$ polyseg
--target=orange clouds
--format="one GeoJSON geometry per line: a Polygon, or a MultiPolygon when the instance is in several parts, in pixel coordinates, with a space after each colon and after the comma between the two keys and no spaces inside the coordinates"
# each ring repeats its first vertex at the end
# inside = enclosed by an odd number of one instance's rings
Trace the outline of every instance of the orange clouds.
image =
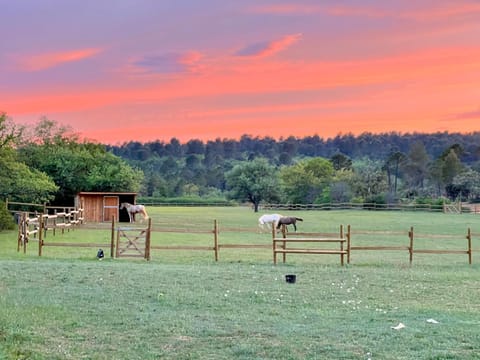
{"type": "MultiPolygon", "coordinates": [[[[203,118],[247,114],[279,114],[286,111],[298,111],[305,109],[316,111],[327,108],[347,108],[353,104],[366,106],[373,96],[377,99],[388,98],[394,102],[399,100],[398,93],[417,101],[421,97],[423,103],[428,104],[433,95],[440,92],[450,94],[450,88],[464,86],[463,97],[468,97],[468,88],[480,79],[480,49],[472,48],[453,48],[422,51],[414,54],[353,62],[266,63],[236,64],[234,69],[228,64],[223,63],[209,69],[206,76],[192,76],[185,74],[169,81],[142,87],[109,87],[96,90],[83,88],[71,89],[67,92],[24,93],[22,97],[5,94],[2,98],[10,112],[19,113],[50,111],[64,112],[100,108],[117,104],[137,104],[142,103],[160,107],[169,102],[189,98],[189,112],[203,118]],[[241,94],[269,94],[274,98],[278,95],[306,91],[343,91],[343,96],[324,100],[320,94],[317,101],[285,100],[255,104],[229,105],[218,103],[215,108],[207,108],[202,104],[203,100],[220,96],[232,96],[241,98],[241,94]],[[361,89],[362,96],[358,95],[353,89],[361,89]],[[413,94],[413,90],[421,92],[421,96],[413,94]],[[374,89],[379,86],[386,87],[390,90],[382,89],[374,89]],[[464,78],[458,83],[460,77],[464,78]]],[[[453,95],[449,95],[452,100],[461,95],[456,89],[453,95]]]]}
{"type": "Polygon", "coordinates": [[[302,34],[299,33],[287,35],[277,40],[270,41],[266,42],[260,42],[249,45],[237,51],[235,55],[239,56],[252,57],[267,57],[282,51],[288,48],[297,42],[302,38],[302,34]]]}
{"type": "Polygon", "coordinates": [[[301,3],[271,1],[271,5],[259,5],[256,1],[211,3],[206,0],[201,12],[175,6],[163,8],[163,2],[151,2],[154,12],[135,6],[124,13],[118,8],[118,15],[135,23],[135,27],[115,26],[105,18],[95,30],[88,26],[75,30],[74,34],[60,34],[53,26],[49,33],[59,37],[48,43],[49,48],[60,49],[67,43],[93,41],[109,45],[104,47],[71,45],[78,50],[31,53],[37,46],[31,28],[22,38],[24,42],[20,46],[12,40],[7,53],[23,56],[0,57],[0,70],[10,70],[0,84],[0,108],[15,119],[33,121],[43,115],[71,125],[91,138],[107,141],[187,138],[237,137],[245,133],[274,136],[305,135],[335,136],[337,132],[420,131],[452,130],[469,131],[475,128],[480,102],[477,89],[480,82],[480,3],[476,1],[389,2],[373,1],[366,5],[358,1],[301,3]],[[71,65],[54,71],[63,64],[71,65]]]}
{"type": "Polygon", "coordinates": [[[54,52],[39,54],[17,56],[16,62],[19,69],[23,71],[39,71],[54,67],[66,63],[75,62],[92,57],[101,52],[101,49],[95,48],[88,48],[86,49],[82,49],[59,52],[54,52]]]}
{"type": "Polygon", "coordinates": [[[269,56],[276,53],[288,48],[289,47],[300,40],[302,38],[302,34],[298,33],[296,34],[288,35],[278,40],[272,42],[268,44],[268,46],[257,55],[262,57],[266,56],[269,56]]]}

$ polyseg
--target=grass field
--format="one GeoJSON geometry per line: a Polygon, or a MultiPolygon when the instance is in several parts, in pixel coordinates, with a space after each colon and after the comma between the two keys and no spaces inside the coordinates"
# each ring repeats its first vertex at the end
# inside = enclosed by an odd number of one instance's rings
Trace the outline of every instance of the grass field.
{"type": "MultiPolygon", "coordinates": [[[[25,253],[16,253],[16,232],[0,232],[0,359],[480,359],[480,217],[468,214],[450,215],[433,213],[346,211],[303,211],[293,213],[305,220],[299,224],[299,231],[338,232],[339,224],[352,225],[352,244],[408,244],[407,231],[413,226],[416,234],[450,234],[448,238],[419,237],[417,246],[421,248],[465,249],[467,227],[473,230],[473,265],[468,265],[466,254],[415,254],[412,266],[408,263],[408,251],[360,251],[352,253],[351,265],[340,266],[338,255],[288,255],[287,262],[273,267],[271,249],[222,249],[217,263],[211,251],[152,251],[152,261],[105,258],[102,262],[95,259],[97,248],[44,247],[43,257],[38,257],[36,244],[32,242],[25,253]],[[285,283],[285,274],[297,274],[296,284],[285,283]],[[363,234],[368,230],[388,231],[396,235],[363,234]],[[393,330],[401,322],[406,328],[393,330]]],[[[160,207],[148,209],[154,224],[152,244],[214,245],[211,233],[194,234],[186,231],[213,229],[213,219],[218,219],[220,244],[271,244],[271,233],[258,233],[257,215],[247,208],[204,208],[160,207]],[[182,232],[174,233],[160,231],[173,228],[182,232]]],[[[45,241],[109,243],[111,234],[108,227],[89,226],[53,236],[49,232],[45,241]]]]}

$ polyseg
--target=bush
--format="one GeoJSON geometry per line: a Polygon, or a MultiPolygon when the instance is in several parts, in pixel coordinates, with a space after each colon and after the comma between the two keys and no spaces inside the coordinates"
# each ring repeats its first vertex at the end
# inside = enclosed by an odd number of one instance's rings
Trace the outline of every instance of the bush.
{"type": "Polygon", "coordinates": [[[5,202],[1,201],[0,202],[0,231],[3,230],[13,230],[15,227],[15,223],[14,223],[12,214],[7,210],[5,202]]]}
{"type": "Polygon", "coordinates": [[[137,201],[138,203],[154,205],[160,205],[164,204],[169,205],[200,206],[233,206],[238,204],[233,201],[226,200],[225,198],[214,198],[212,197],[204,198],[197,196],[184,196],[182,197],[174,197],[170,198],[164,197],[138,197],[137,201]]]}
{"type": "Polygon", "coordinates": [[[439,198],[423,197],[419,197],[415,199],[415,203],[418,204],[423,205],[425,204],[426,205],[443,206],[444,202],[448,204],[452,202],[449,199],[441,197],[439,198]]]}

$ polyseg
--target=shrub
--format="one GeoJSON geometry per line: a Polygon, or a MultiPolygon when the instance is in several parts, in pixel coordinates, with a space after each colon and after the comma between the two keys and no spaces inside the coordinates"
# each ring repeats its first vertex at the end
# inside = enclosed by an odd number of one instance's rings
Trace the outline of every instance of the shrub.
{"type": "Polygon", "coordinates": [[[15,228],[15,224],[13,220],[12,214],[7,210],[5,202],[1,201],[0,202],[0,231],[3,230],[12,230],[15,228]]]}

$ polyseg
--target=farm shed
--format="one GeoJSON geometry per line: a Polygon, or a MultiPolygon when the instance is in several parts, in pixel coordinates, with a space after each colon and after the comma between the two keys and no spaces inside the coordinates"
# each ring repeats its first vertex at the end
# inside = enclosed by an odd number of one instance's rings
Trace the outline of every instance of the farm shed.
{"type": "Polygon", "coordinates": [[[75,198],[75,207],[84,207],[84,218],[86,222],[102,222],[111,221],[113,215],[120,222],[129,222],[129,217],[127,211],[119,209],[121,203],[124,202],[135,204],[136,202],[137,193],[123,192],[79,192],[75,198]]]}

